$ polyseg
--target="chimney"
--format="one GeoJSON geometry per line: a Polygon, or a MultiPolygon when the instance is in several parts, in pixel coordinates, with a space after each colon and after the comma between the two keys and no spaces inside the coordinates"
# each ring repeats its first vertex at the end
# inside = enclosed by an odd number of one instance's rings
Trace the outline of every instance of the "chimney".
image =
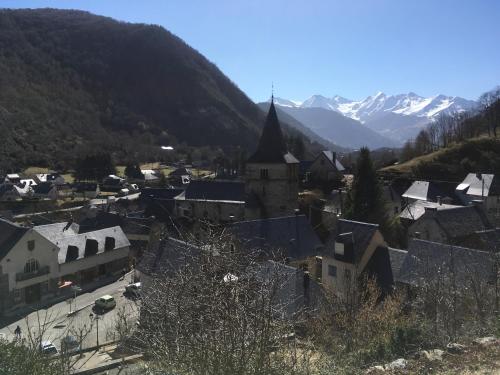
{"type": "Polygon", "coordinates": [[[442,203],[441,196],[437,196],[437,202],[441,207],[442,203]]]}

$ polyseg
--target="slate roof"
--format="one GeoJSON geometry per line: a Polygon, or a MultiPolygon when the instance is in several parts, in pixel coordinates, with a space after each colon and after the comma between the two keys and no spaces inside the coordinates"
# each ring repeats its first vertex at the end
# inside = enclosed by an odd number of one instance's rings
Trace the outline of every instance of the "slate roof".
{"type": "Polygon", "coordinates": [[[344,167],[339,161],[336,157],[336,153],[331,151],[325,150],[326,151],[322,151],[322,153],[329,161],[338,171],[344,171],[345,169],[344,167]]]}
{"type": "Polygon", "coordinates": [[[408,252],[404,250],[388,247],[388,251],[391,265],[392,272],[394,279],[395,282],[400,281],[399,278],[401,268],[406,257],[408,252]]]}
{"type": "Polygon", "coordinates": [[[195,200],[226,201],[241,202],[245,202],[245,183],[238,181],[206,180],[193,180],[187,187],[183,195],[179,196],[178,199],[195,200]]]}
{"type": "Polygon", "coordinates": [[[43,195],[47,195],[54,187],[52,183],[48,182],[42,182],[34,186],[32,186],[33,192],[35,194],[43,195]]]}
{"type": "Polygon", "coordinates": [[[141,198],[164,199],[173,199],[184,191],[184,189],[168,188],[143,188],[145,189],[141,189],[141,198]]]}
{"type": "Polygon", "coordinates": [[[320,250],[323,246],[305,215],[292,216],[237,222],[227,227],[228,232],[240,240],[243,245],[249,250],[262,250],[266,252],[281,251],[284,257],[292,260],[297,259],[303,259],[312,256],[318,255],[320,250]]]}
{"type": "Polygon", "coordinates": [[[29,228],[24,227],[17,224],[4,219],[0,217],[0,261],[5,256],[6,256],[11,249],[21,238],[29,229],[29,228]]]}
{"type": "Polygon", "coordinates": [[[491,226],[485,214],[481,210],[481,208],[472,205],[470,206],[460,206],[452,208],[439,209],[436,211],[431,213],[437,222],[449,237],[458,237],[465,236],[469,234],[491,228],[491,226]]]}
{"type": "Polygon", "coordinates": [[[470,282],[471,278],[485,282],[490,282],[494,274],[494,263],[493,258],[489,252],[482,251],[445,244],[416,239],[411,239],[409,243],[407,255],[404,260],[398,278],[403,282],[411,285],[422,286],[437,279],[442,277],[447,278],[453,275],[455,282],[465,287],[470,282]]]}
{"type": "Polygon", "coordinates": [[[339,236],[344,237],[344,240],[348,240],[353,242],[354,259],[359,262],[374,235],[379,228],[377,224],[366,223],[343,219],[337,221],[336,233],[337,241],[339,236]]]}
{"type": "Polygon", "coordinates": [[[193,260],[200,254],[201,250],[200,248],[185,242],[171,238],[162,239],[155,250],[146,252],[139,263],[136,268],[141,272],[148,275],[174,272],[184,265],[193,260]]]}
{"type": "Polygon", "coordinates": [[[98,249],[97,254],[102,254],[105,250],[105,241],[106,237],[113,237],[115,240],[115,249],[117,249],[129,246],[131,245],[122,229],[118,226],[79,234],[77,230],[78,227],[73,224],[66,230],[62,229],[66,227],[67,223],[57,223],[40,226],[32,228],[59,248],[58,257],[58,263],[61,264],[66,263],[66,257],[68,249],[68,246],[76,246],[78,249],[78,256],[75,260],[84,258],[86,242],[89,239],[96,240],[98,244],[98,249]]]}
{"type": "Polygon", "coordinates": [[[258,146],[256,151],[246,162],[253,163],[300,163],[292,154],[287,151],[282,132],[273,101],[272,101],[269,109],[258,146]]]}
{"type": "Polygon", "coordinates": [[[477,197],[495,195],[500,195],[500,179],[493,174],[483,174],[469,173],[463,181],[462,183],[457,186],[456,190],[461,193],[477,197]]]}
{"type": "Polygon", "coordinates": [[[151,230],[150,228],[153,222],[154,218],[132,217],[125,217],[118,214],[102,211],[98,211],[95,217],[82,219],[79,224],[79,233],[86,233],[92,231],[119,226],[127,233],[132,234],[149,234],[151,230]]]}

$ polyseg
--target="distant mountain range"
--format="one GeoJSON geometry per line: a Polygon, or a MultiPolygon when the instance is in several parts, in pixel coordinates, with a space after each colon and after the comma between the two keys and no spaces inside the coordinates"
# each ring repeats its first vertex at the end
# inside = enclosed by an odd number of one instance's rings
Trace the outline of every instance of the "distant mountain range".
{"type": "Polygon", "coordinates": [[[439,116],[471,110],[477,107],[477,102],[459,97],[440,95],[425,98],[414,93],[402,94],[388,96],[381,92],[360,101],[351,100],[337,95],[330,98],[319,95],[315,95],[304,101],[294,101],[275,97],[275,103],[283,107],[295,109],[320,108],[338,113],[348,118],[358,121],[366,126],[382,135],[400,143],[415,136],[425,126],[439,116]]]}

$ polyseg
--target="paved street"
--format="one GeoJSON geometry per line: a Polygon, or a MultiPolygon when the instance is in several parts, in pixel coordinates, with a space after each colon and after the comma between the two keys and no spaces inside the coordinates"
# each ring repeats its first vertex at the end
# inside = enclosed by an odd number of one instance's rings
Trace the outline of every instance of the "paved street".
{"type": "MultiPolygon", "coordinates": [[[[123,311],[129,322],[134,323],[138,315],[138,308],[135,301],[127,298],[123,295],[126,285],[130,282],[131,274],[127,274],[124,280],[120,280],[97,289],[90,293],[85,293],[76,297],[76,309],[85,308],[68,317],[67,315],[70,310],[69,300],[56,304],[45,310],[37,310],[20,320],[0,329],[0,333],[5,333],[7,340],[15,339],[14,331],[18,324],[22,329],[22,337],[28,340],[29,336],[36,337],[41,332],[44,340],[50,340],[60,350],[60,340],[68,334],[76,336],[87,333],[82,344],[82,348],[95,346],[97,342],[97,324],[99,328],[99,344],[119,338],[114,335],[117,318],[123,311]],[[103,314],[96,314],[92,309],[94,300],[105,294],[110,294],[115,298],[117,305],[114,309],[103,314]],[[99,316],[98,323],[88,316],[92,313],[94,317],[99,316]]],[[[74,310],[75,302],[71,303],[71,309],[74,310]]]]}

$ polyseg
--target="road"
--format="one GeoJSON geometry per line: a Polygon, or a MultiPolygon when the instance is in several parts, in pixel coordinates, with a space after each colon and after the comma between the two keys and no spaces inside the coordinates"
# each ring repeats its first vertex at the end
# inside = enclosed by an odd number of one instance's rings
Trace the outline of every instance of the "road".
{"type": "Polygon", "coordinates": [[[21,326],[22,338],[28,340],[32,337],[39,337],[41,332],[43,340],[50,340],[59,350],[61,339],[69,334],[82,337],[82,349],[96,345],[98,333],[100,344],[116,339],[116,325],[119,318],[125,316],[129,324],[134,324],[138,316],[138,307],[137,302],[124,296],[125,287],[130,281],[132,274],[127,274],[124,280],[120,280],[97,289],[92,292],[79,295],[71,305],[73,311],[76,301],[76,309],[82,309],[68,317],[70,307],[69,300],[59,303],[48,308],[35,311],[20,320],[0,329],[0,333],[5,334],[8,340],[13,340],[15,336],[14,332],[17,326],[21,326]],[[101,296],[110,293],[115,299],[118,305],[113,309],[103,314],[97,314],[92,310],[94,301],[101,296]],[[98,322],[94,319],[99,316],[98,322]]]}

